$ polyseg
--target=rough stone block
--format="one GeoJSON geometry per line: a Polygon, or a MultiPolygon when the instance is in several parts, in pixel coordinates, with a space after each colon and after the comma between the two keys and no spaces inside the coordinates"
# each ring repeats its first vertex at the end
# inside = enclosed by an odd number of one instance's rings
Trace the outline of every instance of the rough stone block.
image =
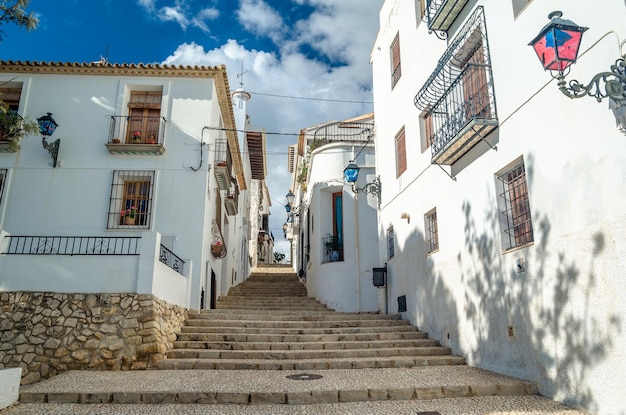
{"type": "Polygon", "coordinates": [[[76,393],[58,392],[49,392],[47,395],[47,401],[51,403],[80,403],[80,394],[76,393]]]}
{"type": "Polygon", "coordinates": [[[423,400],[436,399],[444,398],[445,396],[443,391],[441,387],[421,387],[415,389],[417,399],[423,400]]]}
{"type": "Polygon", "coordinates": [[[286,394],[282,392],[267,393],[259,392],[252,392],[251,395],[251,399],[250,404],[286,404],[287,400],[286,394]]]}
{"type": "Polygon", "coordinates": [[[369,389],[368,394],[369,392],[369,400],[372,401],[376,401],[387,400],[388,398],[388,394],[386,389],[369,389]]]}
{"type": "Polygon", "coordinates": [[[339,390],[339,402],[359,402],[368,401],[369,397],[368,390],[364,389],[360,389],[356,390],[339,390]]]}
{"type": "Polygon", "coordinates": [[[498,394],[498,390],[497,385],[493,384],[488,384],[486,385],[476,385],[470,386],[472,396],[495,396],[498,394]]]}
{"type": "Polygon", "coordinates": [[[467,397],[471,396],[471,391],[469,386],[443,386],[443,391],[446,398],[452,398],[467,397]]]}
{"type": "Polygon", "coordinates": [[[392,388],[388,390],[388,399],[393,400],[408,400],[415,399],[417,396],[414,388],[392,388]]]}
{"type": "Polygon", "coordinates": [[[228,392],[216,392],[216,399],[217,403],[226,404],[248,404],[250,401],[250,394],[246,393],[228,392]]]}
{"type": "Polygon", "coordinates": [[[311,393],[312,392],[287,392],[287,403],[291,405],[300,405],[311,404],[315,403],[315,401],[311,393]]]}

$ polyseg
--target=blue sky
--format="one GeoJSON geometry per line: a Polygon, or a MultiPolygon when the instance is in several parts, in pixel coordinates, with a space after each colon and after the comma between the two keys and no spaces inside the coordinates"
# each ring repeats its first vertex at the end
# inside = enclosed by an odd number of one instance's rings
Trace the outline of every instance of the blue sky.
{"type": "Polygon", "coordinates": [[[378,12],[384,0],[31,0],[27,11],[35,13],[40,20],[39,28],[30,32],[12,25],[2,24],[3,39],[0,43],[0,60],[59,62],[94,62],[105,56],[112,63],[146,63],[196,65],[227,65],[231,90],[239,87],[238,73],[244,68],[244,88],[253,94],[248,106],[252,124],[271,132],[292,133],[295,135],[267,135],[268,185],[273,201],[270,225],[281,250],[286,251],[289,244],[283,241],[281,228],[286,216],[283,208],[291,177],[287,172],[287,146],[296,142],[296,133],[303,128],[329,121],[345,119],[372,111],[371,70],[369,55],[378,30],[378,12]],[[316,98],[311,100],[276,98],[264,94],[316,98]],[[359,104],[334,102],[325,100],[363,101],[359,104]]]}

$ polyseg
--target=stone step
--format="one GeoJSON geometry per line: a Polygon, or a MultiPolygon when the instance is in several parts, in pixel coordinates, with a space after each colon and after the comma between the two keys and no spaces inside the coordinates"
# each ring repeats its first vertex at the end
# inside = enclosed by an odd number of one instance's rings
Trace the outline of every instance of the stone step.
{"type": "Polygon", "coordinates": [[[274,328],[297,329],[305,330],[311,328],[329,328],[327,329],[340,328],[369,327],[377,327],[383,325],[387,327],[400,326],[410,326],[409,322],[405,320],[331,320],[305,321],[279,321],[273,320],[269,321],[261,320],[228,320],[196,319],[186,320],[185,326],[190,327],[237,327],[244,328],[248,327],[261,328],[274,328]]]}
{"type": "Polygon", "coordinates": [[[352,357],[317,359],[286,359],[282,360],[272,359],[215,359],[169,358],[160,362],[159,368],[166,370],[192,370],[196,369],[207,370],[319,370],[342,369],[387,368],[409,368],[422,366],[465,365],[465,358],[449,355],[439,356],[425,355],[427,356],[403,356],[381,357],[352,357]]]}
{"type": "MultiPolygon", "coordinates": [[[[91,371],[69,371],[42,382],[22,387],[20,393],[21,404],[31,403],[140,404],[201,404],[278,405],[337,404],[343,402],[366,402],[370,405],[376,405],[374,401],[427,400],[434,406],[452,398],[454,413],[461,413],[466,403],[462,398],[488,396],[517,398],[523,395],[536,395],[538,391],[536,384],[461,365],[410,368],[343,370],[318,370],[308,373],[289,371],[243,371],[239,370],[219,371],[214,370],[97,372],[91,371]]],[[[469,412],[478,414],[495,413],[537,414],[542,413],[561,413],[544,406],[532,411],[518,408],[518,404],[503,404],[499,410],[469,412]]],[[[328,413],[313,406],[300,409],[299,413],[328,413]]],[[[237,405],[223,408],[224,413],[239,413],[237,405]]],[[[364,411],[350,411],[341,413],[378,413],[372,406],[364,411]]],[[[182,407],[172,406],[166,413],[180,413],[182,407]]],[[[99,410],[95,407],[82,407],[85,413],[94,413],[99,410]]],[[[125,408],[124,413],[139,413],[140,409],[125,408]]],[[[53,413],[60,413],[64,409],[58,406],[53,413]]],[[[205,413],[199,407],[195,413],[205,413]]],[[[396,410],[392,413],[410,413],[396,410]]],[[[214,411],[207,407],[206,413],[214,411]]],[[[538,407],[528,405],[532,410],[538,407]]]]}
{"type": "Polygon", "coordinates": [[[366,349],[424,347],[435,347],[440,346],[438,340],[428,339],[400,339],[396,340],[347,341],[334,341],[330,342],[316,341],[306,342],[302,341],[296,342],[271,342],[237,341],[177,341],[174,345],[174,349],[195,350],[201,349],[216,350],[256,350],[260,351],[285,350],[311,350],[366,349]]]}
{"type": "Polygon", "coordinates": [[[192,326],[183,326],[181,330],[181,335],[188,333],[211,333],[234,334],[257,334],[286,336],[309,335],[320,335],[333,334],[340,335],[370,333],[378,333],[417,332],[416,328],[409,325],[403,326],[377,327],[354,327],[348,328],[344,327],[330,328],[307,328],[309,329],[293,328],[289,329],[285,328],[269,328],[247,327],[214,327],[192,326]]]}
{"type": "Polygon", "coordinates": [[[450,355],[451,351],[448,347],[434,346],[426,346],[422,347],[395,347],[352,349],[288,350],[231,350],[209,349],[172,349],[167,352],[167,359],[210,359],[239,360],[243,359],[254,360],[302,360],[319,359],[370,358],[405,357],[438,356],[450,355]]]}
{"type": "Polygon", "coordinates": [[[179,342],[183,343],[188,342],[230,342],[275,343],[301,343],[320,342],[324,343],[333,342],[364,342],[387,341],[410,340],[419,340],[427,338],[427,333],[416,331],[407,331],[403,332],[393,332],[338,334],[314,334],[288,335],[276,334],[274,335],[265,333],[261,334],[248,334],[244,333],[240,334],[226,333],[207,333],[191,332],[179,334],[179,338],[175,345],[179,342]]]}
{"type": "MultiPolygon", "coordinates": [[[[249,305],[245,305],[235,306],[229,305],[225,306],[225,305],[218,304],[215,306],[219,309],[226,309],[251,310],[257,310],[261,309],[277,311],[289,311],[294,310],[294,307],[286,305],[284,306],[271,306],[249,305]]],[[[302,310],[315,311],[322,310],[326,310],[326,308],[322,306],[304,306],[297,309],[302,310]]]]}
{"type": "Polygon", "coordinates": [[[203,310],[198,313],[190,313],[190,319],[244,319],[253,320],[261,318],[265,319],[269,318],[279,321],[308,321],[331,320],[356,320],[365,319],[388,320],[399,320],[402,318],[400,314],[390,314],[388,315],[376,313],[339,313],[330,311],[326,312],[309,312],[305,311],[301,312],[296,311],[286,312],[272,312],[265,310],[260,310],[253,312],[249,312],[246,310],[221,310],[213,309],[211,310],[203,310]]]}

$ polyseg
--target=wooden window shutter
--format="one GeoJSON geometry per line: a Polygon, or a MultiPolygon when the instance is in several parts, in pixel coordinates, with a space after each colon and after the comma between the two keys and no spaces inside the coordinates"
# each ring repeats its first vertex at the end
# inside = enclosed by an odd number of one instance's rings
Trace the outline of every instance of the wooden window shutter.
{"type": "Polygon", "coordinates": [[[397,178],[406,170],[407,166],[406,147],[405,138],[405,132],[404,127],[396,136],[396,156],[397,174],[397,178]]]}
{"type": "Polygon", "coordinates": [[[401,64],[400,47],[400,43],[399,36],[396,36],[391,46],[391,60],[392,82],[392,87],[396,85],[401,76],[401,64]]]}

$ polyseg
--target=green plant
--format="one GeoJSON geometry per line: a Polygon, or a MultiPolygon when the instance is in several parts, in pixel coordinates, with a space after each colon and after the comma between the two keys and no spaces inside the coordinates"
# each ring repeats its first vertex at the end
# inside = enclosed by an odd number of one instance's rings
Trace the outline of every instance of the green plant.
{"type": "Polygon", "coordinates": [[[138,212],[137,211],[136,207],[133,205],[128,209],[122,210],[120,214],[123,217],[127,217],[134,218],[136,217],[138,212]]]}
{"type": "Polygon", "coordinates": [[[302,184],[306,183],[308,174],[308,163],[306,159],[302,161],[302,164],[300,170],[297,177],[297,183],[302,184]]]}
{"type": "Polygon", "coordinates": [[[5,102],[0,100],[0,140],[7,141],[11,150],[16,151],[19,147],[20,140],[25,136],[35,134],[39,131],[37,123],[30,119],[21,117],[17,112],[9,108],[9,107],[5,102]]]}

